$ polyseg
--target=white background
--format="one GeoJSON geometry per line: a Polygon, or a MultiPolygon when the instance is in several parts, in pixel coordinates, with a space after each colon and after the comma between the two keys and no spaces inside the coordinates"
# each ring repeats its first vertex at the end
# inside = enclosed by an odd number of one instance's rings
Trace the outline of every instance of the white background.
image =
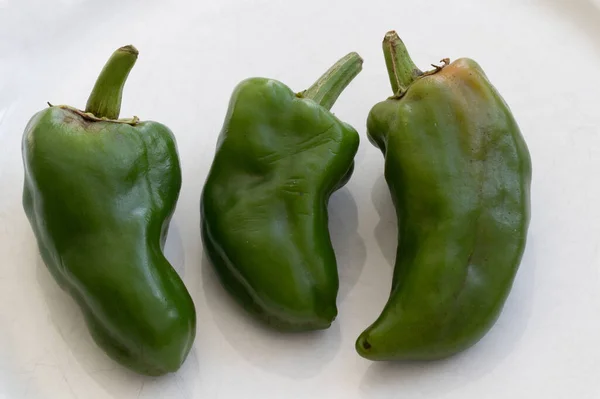
{"type": "Polygon", "coordinates": [[[600,398],[600,5],[588,0],[464,0],[446,1],[254,0],[184,1],[0,0],[0,398],[319,398],[494,399],[517,398],[600,398]],[[417,64],[424,68],[444,57],[477,59],[512,108],[530,148],[533,162],[532,218],[527,249],[513,290],[498,323],[478,345],[458,356],[441,362],[410,364],[371,363],[354,352],[355,337],[379,315],[389,292],[396,238],[395,213],[382,175],[383,157],[365,138],[365,120],[371,106],[391,94],[380,46],[384,33],[394,28],[406,42],[417,64]],[[98,73],[113,49],[132,42],[141,53],[126,85],[121,116],[156,120],[167,124],[177,136],[183,171],[183,185],[166,253],[182,276],[195,301],[198,315],[197,337],[191,355],[178,373],[160,378],[140,377],[109,360],[93,343],[75,303],[57,287],[42,263],[21,205],[22,177],[20,138],[28,119],[48,101],[82,107],[98,73]],[[307,87],[336,60],[352,50],[364,57],[364,70],[342,95],[332,111],[359,130],[361,141],[354,178],[330,200],[330,224],[340,269],[339,317],[327,332],[304,335],[281,335],[253,322],[223,291],[203,253],[199,229],[199,198],[233,86],[246,77],[261,76],[282,80],[297,92],[307,87]]]}

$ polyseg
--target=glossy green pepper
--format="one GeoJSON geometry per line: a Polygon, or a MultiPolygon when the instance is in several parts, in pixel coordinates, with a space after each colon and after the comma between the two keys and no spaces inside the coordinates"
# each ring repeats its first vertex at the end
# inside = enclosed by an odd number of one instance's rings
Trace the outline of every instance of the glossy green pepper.
{"type": "Polygon", "coordinates": [[[374,360],[433,360],[453,355],[475,344],[494,324],[509,293],[525,247],[530,214],[531,161],[527,147],[509,108],[476,62],[462,58],[423,74],[413,63],[396,32],[388,32],[383,45],[394,96],[374,106],[368,117],[368,135],[373,144],[381,149],[385,157],[385,177],[389,186],[398,217],[399,241],[390,297],[381,315],[357,340],[356,349],[361,356],[374,360]]]}
{"type": "Polygon", "coordinates": [[[81,309],[88,327],[96,343],[112,358],[127,367],[142,374],[159,375],[178,370],[190,350],[195,336],[195,311],[193,302],[183,283],[163,254],[168,226],[178,198],[181,184],[181,173],[175,139],[167,126],[154,122],[141,122],[136,118],[118,121],[123,85],[139,54],[133,46],[126,46],[115,51],[98,78],[84,112],[67,106],[51,106],[34,115],[25,129],[22,145],[25,172],[23,205],[36,237],[43,260],[56,281],[72,296],[81,309]]]}
{"type": "Polygon", "coordinates": [[[327,204],[331,194],[346,183],[352,173],[353,161],[359,142],[358,134],[352,127],[336,118],[329,110],[343,90],[361,70],[363,60],[355,53],[351,53],[339,61],[310,88],[302,93],[295,93],[283,83],[271,79],[253,78],[241,82],[234,91],[218,142],[216,154],[204,188],[201,201],[202,233],[205,250],[225,288],[248,312],[277,329],[291,331],[326,329],[337,316],[336,298],[339,284],[336,261],[329,234],[327,204]]]}

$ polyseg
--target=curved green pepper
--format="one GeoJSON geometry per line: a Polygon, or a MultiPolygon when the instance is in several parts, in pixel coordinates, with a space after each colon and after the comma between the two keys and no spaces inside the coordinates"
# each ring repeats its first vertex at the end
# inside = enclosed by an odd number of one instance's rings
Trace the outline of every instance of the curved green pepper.
{"type": "Polygon", "coordinates": [[[524,250],[530,215],[531,160],[526,144],[508,107],[476,62],[469,59],[461,59],[424,74],[413,64],[402,42],[394,32],[389,32],[384,41],[384,51],[395,96],[378,104],[371,110],[367,123],[369,138],[385,155],[385,176],[397,211],[399,230],[399,242],[390,298],[379,318],[357,339],[356,348],[361,356],[374,360],[429,360],[450,356],[475,344],[494,324],[509,293],[524,250]]]}
{"type": "Polygon", "coordinates": [[[328,111],[343,90],[361,70],[362,60],[356,53],[351,53],[339,61],[307,91],[296,94],[281,82],[263,78],[251,78],[240,83],[233,93],[224,125],[219,138],[217,151],[204,188],[201,201],[202,235],[205,249],[224,287],[253,315],[280,330],[311,330],[328,328],[337,315],[336,298],[339,284],[335,257],[328,230],[327,204],[330,195],[346,183],[352,173],[353,161],[359,142],[358,133],[328,111]]]}
{"type": "Polygon", "coordinates": [[[25,173],[23,205],[36,237],[44,262],[59,285],[73,297],[81,309],[94,340],[113,359],[139,373],[157,375],[177,370],[188,354],[195,336],[195,311],[193,302],[183,283],[162,252],[170,220],[178,198],[181,184],[181,173],[175,139],[167,127],[155,122],[140,122],[136,119],[118,120],[123,85],[137,58],[137,50],[131,45],[116,50],[100,75],[88,102],[85,112],[66,106],[52,106],[37,113],[26,127],[22,144],[25,173]]]}

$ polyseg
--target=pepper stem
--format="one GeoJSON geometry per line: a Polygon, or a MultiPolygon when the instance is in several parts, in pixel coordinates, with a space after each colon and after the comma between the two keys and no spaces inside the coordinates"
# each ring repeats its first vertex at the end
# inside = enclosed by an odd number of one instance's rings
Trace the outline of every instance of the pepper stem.
{"type": "Polygon", "coordinates": [[[332,107],[340,95],[353,79],[359,74],[362,69],[363,60],[356,52],[352,52],[339,60],[327,71],[309,88],[302,93],[302,97],[308,98],[313,100],[320,105],[328,110],[332,107]]]}
{"type": "Polygon", "coordinates": [[[395,31],[390,31],[386,33],[383,42],[383,50],[389,77],[392,88],[395,95],[399,95],[406,91],[414,80],[424,74],[413,62],[408,53],[406,46],[395,31]]]}
{"type": "Polygon", "coordinates": [[[93,114],[95,117],[115,120],[119,118],[123,88],[130,71],[136,62],[138,55],[138,51],[133,45],[127,45],[116,50],[109,59],[98,77],[87,102],[85,112],[93,114]]]}

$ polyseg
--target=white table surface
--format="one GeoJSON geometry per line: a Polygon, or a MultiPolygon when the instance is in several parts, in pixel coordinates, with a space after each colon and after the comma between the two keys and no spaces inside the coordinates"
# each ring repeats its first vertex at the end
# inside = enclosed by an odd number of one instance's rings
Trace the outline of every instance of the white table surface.
{"type": "Polygon", "coordinates": [[[446,1],[254,0],[184,1],[0,0],[0,398],[316,398],[489,399],[522,398],[600,399],[600,4],[589,0],[464,0],[446,1]],[[477,59],[512,108],[530,148],[533,162],[532,217],[527,248],[512,292],[497,324],[476,347],[446,361],[414,364],[371,363],[354,352],[355,337],[377,317],[388,297],[396,240],[395,213],[382,175],[383,158],[365,138],[365,120],[371,106],[391,94],[380,46],[385,31],[397,30],[422,68],[444,57],[477,59]],[[32,233],[21,206],[23,172],[19,145],[26,122],[49,101],[82,107],[98,73],[113,49],[132,42],[141,52],[125,88],[122,114],[160,121],[170,126],[177,136],[183,171],[183,185],[166,251],[193,296],[198,314],[197,337],[191,354],[178,373],[159,378],[140,377],[116,364],[95,347],[74,302],[56,286],[40,259],[32,233]],[[331,229],[340,269],[339,317],[326,333],[285,336],[268,330],[247,317],[222,289],[203,253],[199,228],[199,198],[232,89],[240,80],[252,76],[276,77],[298,92],[308,86],[339,57],[354,50],[365,58],[364,70],[342,95],[332,111],[357,128],[362,138],[353,179],[330,200],[331,229]]]}

